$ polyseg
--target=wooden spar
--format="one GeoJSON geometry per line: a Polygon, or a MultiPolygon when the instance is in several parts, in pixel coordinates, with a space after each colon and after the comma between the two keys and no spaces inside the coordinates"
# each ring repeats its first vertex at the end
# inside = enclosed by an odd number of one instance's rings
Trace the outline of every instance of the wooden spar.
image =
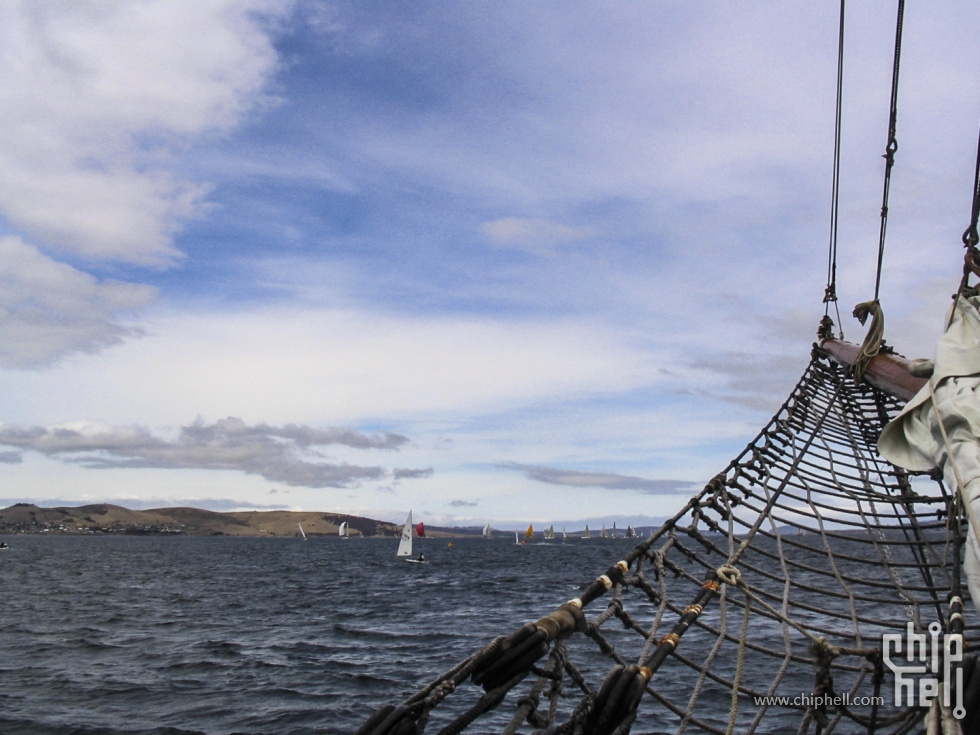
{"type": "MultiPolygon", "coordinates": [[[[868,383],[905,401],[910,400],[927,382],[926,378],[912,375],[909,370],[910,361],[897,355],[881,353],[872,359],[864,374],[864,378],[868,383]]],[[[861,346],[852,343],[834,339],[824,339],[819,344],[820,348],[841,364],[847,366],[853,365],[861,346]]]]}

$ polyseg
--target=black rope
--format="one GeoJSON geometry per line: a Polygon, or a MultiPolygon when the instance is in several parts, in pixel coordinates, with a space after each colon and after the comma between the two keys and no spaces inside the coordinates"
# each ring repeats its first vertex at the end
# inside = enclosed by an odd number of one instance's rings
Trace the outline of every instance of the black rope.
{"type": "Polygon", "coordinates": [[[978,234],[978,219],[980,219],[980,137],[978,137],[978,147],[974,181],[972,211],[970,226],[964,232],[962,238],[965,247],[970,248],[976,247],[980,239],[980,234],[978,234]]]}
{"type": "MultiPolygon", "coordinates": [[[[837,310],[836,276],[837,264],[837,245],[839,206],[840,161],[842,118],[842,98],[845,18],[845,0],[841,0],[840,7],[836,102],[834,154],[830,234],[828,253],[828,262],[827,283],[824,296],[825,316],[829,315],[830,303],[834,303],[837,310]]],[[[836,323],[841,324],[839,309],[836,323]]]]}
{"type": "Polygon", "coordinates": [[[966,249],[962,278],[957,295],[968,295],[969,285],[969,277],[972,272],[980,275],[980,251],[976,248],[980,240],[980,234],[978,234],[978,219],[980,219],[980,140],[978,140],[978,147],[975,172],[972,209],[970,225],[963,233],[962,241],[966,249]]]}
{"type": "Polygon", "coordinates": [[[897,110],[902,33],[904,14],[904,0],[899,0],[896,30],[888,136],[884,157],[886,161],[883,189],[879,243],[874,300],[878,302],[879,296],[884,250],[888,211],[888,200],[891,174],[898,145],[896,134],[897,120],[897,110]]]}

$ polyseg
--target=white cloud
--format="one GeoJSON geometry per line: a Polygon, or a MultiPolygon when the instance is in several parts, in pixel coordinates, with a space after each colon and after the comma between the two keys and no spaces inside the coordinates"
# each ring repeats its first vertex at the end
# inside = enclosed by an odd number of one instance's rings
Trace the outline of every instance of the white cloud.
{"type": "Polygon", "coordinates": [[[155,298],[157,290],[149,286],[107,280],[101,281],[66,264],[54,261],[16,237],[2,237],[0,241],[0,367],[27,368],[45,365],[76,351],[92,353],[142,332],[123,321],[125,314],[149,305],[155,298]]]}
{"type": "MultiPolygon", "coordinates": [[[[226,470],[240,471],[292,486],[315,488],[339,488],[355,486],[363,480],[377,480],[391,474],[382,467],[330,462],[311,454],[311,450],[337,444],[360,449],[396,449],[408,439],[388,432],[373,436],[350,429],[335,428],[320,430],[307,426],[290,425],[277,427],[263,424],[251,426],[236,418],[230,417],[211,424],[199,420],[181,428],[175,439],[162,438],[139,426],[110,426],[87,423],[45,428],[7,425],[0,427],[0,445],[37,453],[92,469],[140,468],[226,470]]],[[[413,470],[396,470],[403,477],[412,476],[413,470]]],[[[423,470],[421,476],[431,475],[431,470],[423,470]]]]}
{"type": "Polygon", "coordinates": [[[261,0],[170,0],[36,3],[27,0],[0,5],[0,105],[5,111],[0,121],[0,214],[31,239],[82,257],[161,265],[180,257],[171,240],[183,220],[197,211],[206,190],[200,183],[181,180],[172,170],[171,153],[196,135],[230,129],[257,100],[278,59],[256,12],[271,10],[275,4],[261,0]]]}
{"type": "Polygon", "coordinates": [[[582,240],[592,235],[591,228],[577,228],[543,219],[508,217],[485,222],[481,226],[481,230],[494,246],[525,250],[537,254],[553,254],[561,244],[582,240]]]}
{"type": "Polygon", "coordinates": [[[240,416],[248,422],[361,423],[368,417],[393,418],[419,412],[429,415],[522,406],[529,402],[650,383],[648,356],[632,348],[622,335],[610,333],[600,325],[570,321],[493,320],[462,316],[425,318],[381,315],[342,309],[283,309],[221,314],[176,313],[147,320],[147,337],[106,352],[32,376],[0,375],[0,411],[11,422],[58,423],[70,417],[97,418],[114,423],[138,422],[153,425],[174,425],[192,416],[240,416]]]}

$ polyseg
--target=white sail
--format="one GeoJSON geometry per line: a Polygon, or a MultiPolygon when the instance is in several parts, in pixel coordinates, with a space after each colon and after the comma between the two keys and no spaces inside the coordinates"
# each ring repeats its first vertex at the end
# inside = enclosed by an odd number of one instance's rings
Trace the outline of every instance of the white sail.
{"type": "Polygon", "coordinates": [[[349,538],[348,522],[341,522],[338,533],[341,538],[349,538]]]}
{"type": "Polygon", "coordinates": [[[605,527],[603,523],[600,534],[600,538],[607,538],[607,533],[605,527]]]}
{"type": "Polygon", "coordinates": [[[492,538],[492,529],[490,523],[488,522],[485,527],[483,531],[483,538],[492,538]]]}
{"type": "Polygon", "coordinates": [[[553,526],[549,526],[546,530],[544,536],[545,539],[555,539],[555,534],[553,526]]]}
{"type": "Polygon", "coordinates": [[[563,540],[567,540],[567,535],[565,527],[563,525],[562,530],[562,538],[563,540]]]}
{"type": "Polygon", "coordinates": [[[412,556],[413,535],[412,512],[409,511],[407,519],[403,528],[396,556],[399,557],[408,557],[412,556]]]}
{"type": "Polygon", "coordinates": [[[613,538],[617,538],[617,529],[615,521],[614,521],[612,526],[611,537],[613,538]]]}
{"type": "Polygon", "coordinates": [[[588,525],[586,525],[584,530],[583,537],[585,539],[589,539],[591,538],[591,534],[588,525]]]}
{"type": "Polygon", "coordinates": [[[301,523],[298,524],[299,528],[299,531],[304,541],[308,539],[305,533],[301,523]]]}

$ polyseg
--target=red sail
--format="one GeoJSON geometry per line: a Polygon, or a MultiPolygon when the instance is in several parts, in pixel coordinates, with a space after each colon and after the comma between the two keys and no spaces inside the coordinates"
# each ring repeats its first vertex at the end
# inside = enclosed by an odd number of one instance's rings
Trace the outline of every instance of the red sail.
{"type": "Polygon", "coordinates": [[[416,527],[417,537],[421,538],[425,537],[424,524],[419,522],[416,527]]]}

